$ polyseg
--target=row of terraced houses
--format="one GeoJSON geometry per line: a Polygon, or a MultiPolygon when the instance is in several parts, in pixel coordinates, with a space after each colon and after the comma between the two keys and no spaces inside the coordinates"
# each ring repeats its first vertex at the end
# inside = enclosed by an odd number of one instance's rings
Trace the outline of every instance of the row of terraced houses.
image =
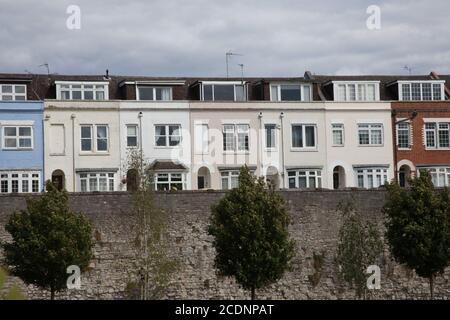
{"type": "Polygon", "coordinates": [[[379,188],[386,181],[396,180],[403,186],[407,186],[408,178],[428,171],[437,187],[450,186],[450,77],[432,72],[428,75],[414,76],[330,76],[305,73],[303,77],[287,78],[190,78],[111,76],[107,73],[99,76],[62,75],[0,74],[0,193],[41,192],[45,180],[52,180],[58,187],[74,192],[121,191],[133,189],[136,181],[135,174],[127,165],[132,150],[141,151],[149,165],[148,173],[156,190],[230,189],[238,185],[239,168],[245,164],[258,176],[263,176],[277,188],[297,188],[302,189],[379,188]]]}

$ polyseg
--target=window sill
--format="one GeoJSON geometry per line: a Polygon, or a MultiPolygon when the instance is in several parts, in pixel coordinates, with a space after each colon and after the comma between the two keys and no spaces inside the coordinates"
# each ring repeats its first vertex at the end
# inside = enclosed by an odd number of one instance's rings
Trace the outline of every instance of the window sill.
{"type": "Polygon", "coordinates": [[[340,147],[341,148],[345,146],[346,145],[341,144],[343,145],[332,145],[332,147],[338,147],[339,148],[340,147]]]}
{"type": "Polygon", "coordinates": [[[179,146],[154,146],[154,149],[181,149],[181,147],[179,146]]]}
{"type": "Polygon", "coordinates": [[[450,148],[446,147],[447,148],[427,148],[426,146],[425,151],[450,151],[450,148]]]}
{"type": "Polygon", "coordinates": [[[384,144],[380,144],[374,145],[376,144],[368,145],[360,145],[359,143],[358,147],[384,147],[384,144]]]}
{"type": "Polygon", "coordinates": [[[66,154],[64,153],[51,153],[48,155],[53,156],[66,156],[66,154]]]}
{"type": "Polygon", "coordinates": [[[33,148],[18,148],[14,149],[10,148],[2,148],[2,151],[32,151],[35,149],[33,148]]]}
{"type": "Polygon", "coordinates": [[[251,153],[248,151],[225,151],[224,150],[223,155],[248,155],[251,153]]]}
{"type": "Polygon", "coordinates": [[[80,151],[79,156],[110,156],[110,153],[108,152],[81,152],[80,151]]]}
{"type": "Polygon", "coordinates": [[[318,152],[318,149],[316,148],[291,148],[290,151],[293,152],[318,152]]]}

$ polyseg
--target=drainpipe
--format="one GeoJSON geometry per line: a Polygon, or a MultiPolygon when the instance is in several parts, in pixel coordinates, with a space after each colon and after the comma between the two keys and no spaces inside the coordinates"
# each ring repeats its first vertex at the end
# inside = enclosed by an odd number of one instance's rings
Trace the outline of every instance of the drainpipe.
{"type": "Polygon", "coordinates": [[[72,188],[73,188],[72,192],[75,192],[76,190],[75,185],[76,187],[76,181],[75,162],[75,121],[76,115],[74,114],[71,115],[72,127],[72,163],[73,169],[72,176],[73,174],[72,183],[72,188]]]}
{"type": "Polygon", "coordinates": [[[281,126],[280,130],[281,140],[281,158],[282,156],[281,170],[280,175],[281,173],[282,183],[283,189],[286,188],[285,183],[285,165],[284,146],[284,131],[283,124],[284,112],[281,112],[280,115],[280,120],[281,126]]]}
{"type": "Polygon", "coordinates": [[[262,122],[263,114],[261,111],[258,116],[259,120],[259,124],[258,145],[259,149],[258,156],[259,154],[260,172],[260,176],[264,175],[263,174],[263,142],[262,133],[263,135],[262,122]]]}
{"type": "Polygon", "coordinates": [[[142,171],[138,174],[142,175],[143,174],[142,169],[143,171],[143,149],[142,130],[142,121],[143,113],[142,111],[138,113],[139,125],[139,140],[140,158],[140,171],[142,171]]]}

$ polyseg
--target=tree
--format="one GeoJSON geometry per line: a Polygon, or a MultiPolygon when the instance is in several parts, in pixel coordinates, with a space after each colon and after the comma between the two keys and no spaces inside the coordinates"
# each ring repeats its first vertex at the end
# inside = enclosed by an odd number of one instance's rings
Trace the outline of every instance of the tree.
{"type": "Polygon", "coordinates": [[[12,274],[19,277],[27,284],[31,284],[50,291],[52,301],[55,296],[55,292],[65,289],[68,276],[66,272],[69,265],[77,265],[82,272],[86,270],[92,257],[92,227],[90,221],[82,214],[75,213],[70,210],[68,204],[68,196],[66,191],[58,191],[51,181],[46,182],[46,193],[36,199],[28,198],[26,210],[12,214],[5,228],[12,235],[12,242],[3,244],[6,265],[10,266],[12,274]]]}
{"type": "Polygon", "coordinates": [[[143,300],[162,298],[170,280],[171,275],[176,271],[178,265],[176,261],[169,256],[169,251],[167,231],[167,214],[156,205],[154,195],[151,177],[149,167],[141,150],[132,150],[128,155],[127,165],[126,163],[127,170],[133,170],[134,174],[133,182],[135,185],[132,189],[132,210],[136,217],[134,229],[136,234],[134,241],[135,257],[134,261],[133,276],[134,280],[128,286],[127,291],[130,292],[138,291],[138,294],[130,294],[129,298],[139,298],[143,300]],[[137,286],[139,290],[132,290],[137,286]]]}
{"type": "Polygon", "coordinates": [[[339,231],[339,237],[337,251],[336,261],[339,267],[339,276],[355,289],[355,295],[359,298],[363,297],[366,298],[366,293],[367,275],[366,273],[367,267],[374,264],[383,251],[383,244],[379,233],[375,224],[368,221],[363,221],[360,215],[354,207],[353,200],[347,202],[343,202],[338,205],[338,210],[342,217],[342,224],[339,231]]]}
{"type": "Polygon", "coordinates": [[[255,291],[276,281],[282,277],[285,271],[290,269],[294,253],[295,242],[289,238],[288,226],[290,221],[289,214],[282,197],[275,193],[273,189],[268,189],[262,177],[258,179],[251,174],[246,166],[240,169],[239,182],[239,187],[231,190],[216,204],[212,206],[212,212],[208,233],[214,237],[213,244],[216,251],[215,266],[218,270],[218,274],[224,276],[232,276],[245,289],[251,291],[251,298],[255,300],[255,291]]]}
{"type": "Polygon", "coordinates": [[[430,286],[430,296],[433,300],[433,289],[434,278],[439,274],[443,273],[450,261],[450,198],[448,189],[439,191],[435,190],[430,175],[421,173],[420,177],[410,180],[410,190],[403,189],[396,184],[387,184],[388,197],[383,210],[386,216],[386,235],[392,255],[397,262],[406,266],[417,273],[421,277],[428,279],[430,286]]]}

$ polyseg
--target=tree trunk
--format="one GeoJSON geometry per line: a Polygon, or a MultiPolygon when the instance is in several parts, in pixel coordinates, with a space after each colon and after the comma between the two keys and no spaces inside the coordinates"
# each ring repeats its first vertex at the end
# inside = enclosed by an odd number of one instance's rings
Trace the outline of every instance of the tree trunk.
{"type": "Polygon", "coordinates": [[[55,289],[52,287],[50,291],[51,291],[51,300],[55,300],[55,289]]]}
{"type": "Polygon", "coordinates": [[[251,300],[255,300],[256,299],[255,288],[256,287],[252,287],[251,290],[251,300]]]}
{"type": "Polygon", "coordinates": [[[429,279],[430,287],[430,299],[433,300],[434,298],[434,282],[433,284],[434,279],[434,275],[431,275],[429,279]]]}

